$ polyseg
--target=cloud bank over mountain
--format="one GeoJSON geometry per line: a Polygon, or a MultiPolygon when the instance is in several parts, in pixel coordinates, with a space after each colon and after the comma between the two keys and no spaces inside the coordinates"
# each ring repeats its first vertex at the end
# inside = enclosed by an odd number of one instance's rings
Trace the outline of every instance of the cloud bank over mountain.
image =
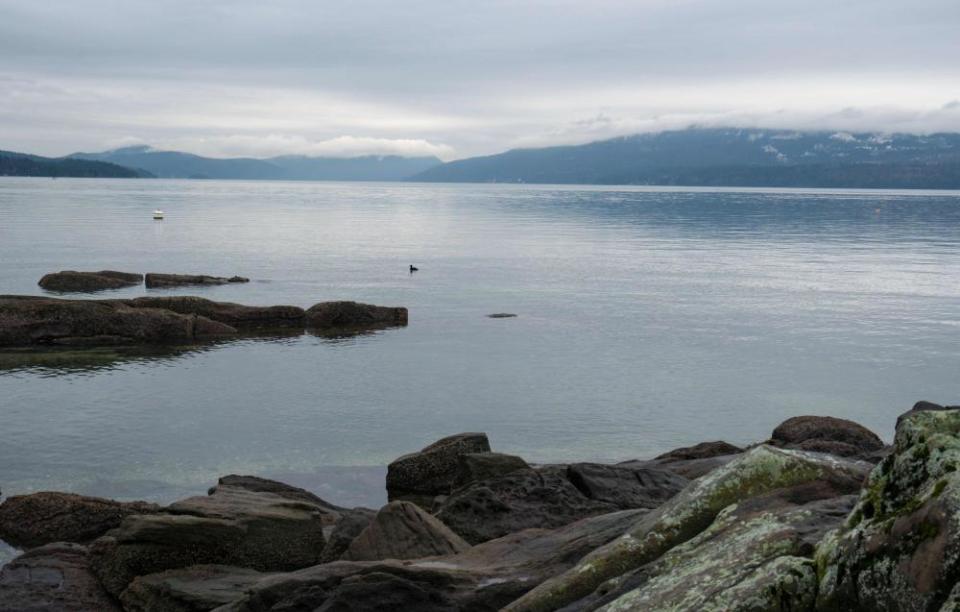
{"type": "Polygon", "coordinates": [[[251,0],[170,1],[108,0],[26,2],[0,0],[0,123],[4,128],[4,147],[53,155],[139,142],[218,157],[299,154],[346,156],[368,154],[435,155],[447,160],[517,147],[583,142],[616,135],[678,128],[690,125],[917,132],[960,131],[960,4],[953,0],[848,0],[767,1],[757,0],[602,0],[590,3],[568,0],[507,1],[415,0],[408,2],[278,0],[267,3],[251,0]]]}

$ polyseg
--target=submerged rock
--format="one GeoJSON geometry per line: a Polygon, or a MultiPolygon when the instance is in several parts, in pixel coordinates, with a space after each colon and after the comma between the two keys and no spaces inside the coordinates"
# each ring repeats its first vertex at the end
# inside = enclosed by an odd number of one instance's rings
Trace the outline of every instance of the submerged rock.
{"type": "Polygon", "coordinates": [[[960,572],[960,417],[960,410],[916,410],[902,416],[896,431],[893,451],[872,471],[856,506],[844,526],[820,544],[818,551],[820,586],[818,610],[939,610],[950,597],[960,572]]]}
{"type": "Polygon", "coordinates": [[[489,318],[497,319],[506,318],[515,318],[519,315],[512,313],[494,313],[486,316],[489,318]]]}
{"type": "Polygon", "coordinates": [[[139,274],[105,270],[96,272],[61,271],[44,275],[37,284],[45,290],[57,292],[93,292],[111,289],[115,289],[138,285],[144,281],[143,275],[139,274]]]}
{"type": "Polygon", "coordinates": [[[442,503],[436,514],[439,519],[468,542],[475,544],[528,528],[556,528],[586,517],[622,509],[613,503],[590,499],[571,483],[564,468],[548,467],[548,468],[516,470],[504,475],[476,482],[455,491],[442,503]]]}
{"type": "Polygon", "coordinates": [[[90,569],[87,549],[80,545],[69,543],[54,543],[30,550],[0,569],[0,612],[120,612],[120,608],[98,582],[90,569]]]}
{"type": "Polygon", "coordinates": [[[726,465],[692,482],[680,493],[641,519],[622,536],[584,558],[571,570],[545,582],[506,608],[512,611],[546,611],[561,608],[589,595],[606,581],[620,577],[659,558],[670,549],[690,540],[707,529],[721,511],[729,505],[776,490],[811,483],[818,485],[813,490],[826,489],[831,496],[857,492],[869,468],[867,464],[822,455],[758,446],[741,455],[726,465]]]}
{"type": "Polygon", "coordinates": [[[238,276],[228,277],[219,277],[204,275],[191,275],[148,273],[145,277],[145,284],[147,288],[156,288],[175,287],[189,285],[221,285],[231,283],[245,283],[250,282],[248,278],[238,276]]]}
{"type": "Polygon", "coordinates": [[[302,330],[305,324],[305,313],[303,309],[295,306],[248,306],[226,302],[219,302],[191,296],[164,296],[160,297],[144,297],[124,301],[126,305],[136,308],[151,308],[167,310],[186,315],[196,315],[228,325],[240,331],[247,331],[293,329],[302,330]]]}
{"type": "Polygon", "coordinates": [[[88,542],[117,527],[125,516],[136,514],[149,514],[158,512],[159,506],[144,502],[121,502],[105,499],[58,492],[41,492],[32,494],[10,497],[0,504],[0,539],[22,548],[30,548],[54,542],[88,542]]]}
{"type": "Polygon", "coordinates": [[[394,501],[382,508],[368,525],[351,543],[340,559],[352,561],[370,561],[388,559],[411,559],[460,553],[471,546],[441,522],[410,502],[394,501]]]}
{"type": "Polygon", "coordinates": [[[126,517],[119,527],[94,542],[91,549],[94,570],[108,591],[117,596],[137,577],[166,570],[202,564],[232,565],[264,571],[285,571],[318,563],[324,547],[324,526],[335,521],[328,506],[274,494],[220,485],[209,496],[191,498],[171,504],[164,515],[137,515],[126,517]]]}
{"type": "Polygon", "coordinates": [[[236,335],[236,328],[200,316],[179,314],[168,310],[152,308],[134,308],[120,302],[111,300],[71,300],[26,296],[0,296],[0,346],[55,345],[97,345],[176,342],[187,343],[200,339],[236,335]]]}
{"type": "Polygon", "coordinates": [[[366,328],[378,326],[403,326],[408,324],[408,310],[403,307],[386,307],[349,301],[335,301],[316,304],[306,311],[306,328],[321,330],[336,328],[366,328]]]}
{"type": "Polygon", "coordinates": [[[490,445],[485,433],[462,433],[443,438],[417,452],[402,456],[389,464],[386,479],[386,487],[389,501],[400,500],[412,501],[430,510],[436,496],[450,494],[458,474],[460,457],[469,454],[490,452],[490,445]]]}

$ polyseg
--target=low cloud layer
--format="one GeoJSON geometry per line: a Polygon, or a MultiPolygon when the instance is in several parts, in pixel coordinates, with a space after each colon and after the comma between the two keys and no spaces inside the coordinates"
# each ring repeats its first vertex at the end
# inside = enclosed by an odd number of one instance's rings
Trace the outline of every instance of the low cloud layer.
{"type": "Polygon", "coordinates": [[[509,1],[413,0],[409,2],[274,0],[209,0],[204,2],[127,0],[46,0],[42,2],[0,1],[0,148],[54,155],[136,142],[218,156],[406,154],[452,158],[497,152],[512,147],[582,142],[616,135],[698,125],[727,125],[858,131],[960,131],[960,4],[954,0],[817,0],[773,2],[766,0],[600,0],[590,3],[568,0],[509,1]]]}

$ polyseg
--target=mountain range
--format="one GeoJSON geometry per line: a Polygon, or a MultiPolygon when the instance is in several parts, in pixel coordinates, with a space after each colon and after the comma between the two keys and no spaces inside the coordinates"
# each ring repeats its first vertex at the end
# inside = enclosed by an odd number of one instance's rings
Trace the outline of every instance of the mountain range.
{"type": "Polygon", "coordinates": [[[368,156],[346,158],[295,156],[281,156],[264,159],[246,158],[210,158],[182,152],[156,150],[148,146],[131,146],[99,153],[74,153],[68,158],[101,161],[144,170],[159,178],[188,178],[274,180],[344,180],[367,181],[399,181],[441,164],[440,160],[434,157],[368,156]]]}
{"type": "Polygon", "coordinates": [[[218,159],[142,146],[127,147],[98,153],[76,153],[63,158],[47,158],[24,154],[0,152],[0,175],[192,178],[267,180],[317,180],[605,184],[711,186],[898,188],[960,189],[960,133],[942,133],[925,135],[727,128],[692,128],[620,137],[585,144],[511,150],[500,154],[462,159],[446,163],[434,157],[366,156],[347,158],[294,156],[218,159]]]}
{"type": "Polygon", "coordinates": [[[502,154],[458,160],[431,168],[412,178],[418,181],[455,182],[511,182],[567,184],[612,184],[728,186],[927,188],[960,189],[960,134],[948,133],[925,135],[747,129],[693,128],[621,137],[581,145],[511,150],[502,154]]]}
{"type": "Polygon", "coordinates": [[[129,168],[106,162],[66,158],[52,158],[7,151],[0,151],[0,176],[80,177],[91,178],[135,178],[149,176],[149,174],[129,168]]]}

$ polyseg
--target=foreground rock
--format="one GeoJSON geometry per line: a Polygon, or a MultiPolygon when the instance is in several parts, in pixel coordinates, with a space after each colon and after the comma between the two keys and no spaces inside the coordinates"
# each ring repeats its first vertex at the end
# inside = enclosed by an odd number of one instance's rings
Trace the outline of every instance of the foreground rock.
{"type": "Polygon", "coordinates": [[[184,286],[191,285],[221,285],[231,283],[245,283],[250,282],[248,278],[236,276],[230,277],[219,277],[204,275],[192,275],[170,274],[148,273],[145,278],[145,286],[148,288],[163,288],[184,286]]]}
{"type": "Polygon", "coordinates": [[[436,496],[449,494],[458,475],[460,458],[469,454],[490,452],[490,445],[485,433],[462,433],[443,438],[417,452],[402,456],[389,464],[386,480],[386,485],[389,501],[400,500],[412,501],[429,510],[436,496]]]}
{"type": "Polygon", "coordinates": [[[293,329],[302,330],[305,324],[304,309],[294,306],[248,306],[226,302],[219,302],[191,296],[173,296],[169,297],[142,297],[123,302],[133,308],[150,308],[167,310],[182,314],[199,316],[228,325],[240,331],[253,331],[293,329]]]}
{"type": "Polygon", "coordinates": [[[94,570],[107,590],[117,596],[137,577],[166,570],[202,564],[232,565],[263,571],[285,571],[319,563],[324,546],[324,526],[335,522],[336,517],[327,504],[323,505],[270,492],[256,491],[218,484],[208,496],[190,498],[170,505],[165,515],[138,515],[126,517],[119,527],[94,542],[91,549],[94,570]]]}
{"type": "Polygon", "coordinates": [[[644,508],[651,509],[659,506],[678,493],[689,483],[688,479],[667,470],[653,467],[634,467],[588,463],[571,464],[567,469],[566,477],[589,499],[610,504],[619,509],[644,508]]]}
{"type": "Polygon", "coordinates": [[[189,611],[206,611],[235,601],[241,597],[245,591],[253,587],[260,581],[273,575],[239,567],[215,565],[196,565],[188,568],[167,571],[136,578],[119,598],[126,612],[189,611]]]}
{"type": "MultiPolygon", "coordinates": [[[[586,552],[615,538],[645,511],[636,510],[615,513],[586,519],[557,530],[531,529],[479,545],[459,554],[414,561],[342,562],[326,564],[286,574],[267,576],[253,586],[237,592],[237,601],[218,608],[218,612],[264,612],[270,610],[333,610],[360,611],[385,610],[447,611],[452,610],[497,610],[547,577],[567,569],[586,552]]],[[[209,590],[202,580],[197,580],[191,569],[168,573],[177,576],[181,596],[190,578],[194,581],[189,593],[199,595],[209,590]]]]}
{"type": "MultiPolygon", "coordinates": [[[[598,592],[570,607],[567,611],[604,609],[626,611],[671,610],[677,612],[779,610],[793,611],[812,610],[817,590],[817,579],[812,554],[816,544],[826,531],[840,523],[854,504],[855,495],[798,503],[790,493],[778,492],[731,506],[721,512],[706,530],[629,575],[613,581],[604,592],[598,592]]],[[[798,496],[805,499],[811,491],[805,491],[798,496]]]]}
{"type": "Polygon", "coordinates": [[[405,326],[408,322],[408,310],[403,307],[386,307],[347,301],[320,302],[306,311],[306,324],[308,328],[318,330],[348,328],[368,328],[382,326],[405,326]]]}
{"type": "Polygon", "coordinates": [[[453,492],[442,504],[436,514],[441,521],[471,544],[476,544],[528,528],[556,528],[586,517],[612,512],[621,509],[612,503],[590,499],[571,483],[564,468],[548,468],[516,470],[505,475],[477,482],[453,492]]]}
{"type": "Polygon", "coordinates": [[[826,456],[759,446],[741,455],[735,460],[692,482],[679,494],[643,518],[621,537],[584,558],[573,569],[542,584],[506,608],[515,611],[539,611],[556,610],[589,596],[606,581],[619,578],[659,558],[670,549],[692,539],[707,529],[722,510],[732,504],[776,490],[811,483],[828,490],[833,497],[857,492],[867,472],[867,464],[836,459],[826,456]]]}
{"type": "Polygon", "coordinates": [[[955,610],[946,605],[960,575],[960,431],[960,410],[936,410],[922,409],[905,414],[897,427],[893,452],[873,470],[853,512],[844,526],[820,544],[817,556],[821,575],[818,610],[955,610]]]}
{"type": "Polygon", "coordinates": [[[91,572],[86,548],[77,544],[58,543],[32,549],[0,569],[0,612],[119,612],[120,608],[116,605],[91,572]]]}
{"type": "Polygon", "coordinates": [[[167,310],[152,308],[134,308],[117,301],[71,300],[24,296],[0,296],[0,346],[57,345],[90,345],[175,342],[188,343],[196,340],[236,335],[236,328],[196,315],[184,315],[167,310]]]}
{"type": "Polygon", "coordinates": [[[364,508],[357,508],[343,512],[331,530],[326,536],[326,543],[321,556],[321,564],[339,560],[356,537],[366,529],[376,515],[375,511],[364,508]]]}
{"type": "Polygon", "coordinates": [[[441,522],[411,502],[395,501],[382,508],[368,525],[351,543],[340,559],[351,561],[369,561],[389,559],[411,559],[460,553],[468,549],[470,545],[441,522]]]}
{"type": "Polygon", "coordinates": [[[144,502],[121,502],[105,499],[58,492],[41,492],[27,495],[10,497],[0,504],[0,539],[20,548],[30,548],[54,542],[88,542],[117,527],[124,517],[134,514],[154,514],[160,509],[156,505],[144,502]]]}
{"type": "Polygon", "coordinates": [[[143,275],[139,274],[106,270],[95,272],[63,271],[47,274],[40,279],[39,286],[48,291],[63,292],[93,292],[112,289],[117,289],[141,284],[144,280],[143,275]]]}

